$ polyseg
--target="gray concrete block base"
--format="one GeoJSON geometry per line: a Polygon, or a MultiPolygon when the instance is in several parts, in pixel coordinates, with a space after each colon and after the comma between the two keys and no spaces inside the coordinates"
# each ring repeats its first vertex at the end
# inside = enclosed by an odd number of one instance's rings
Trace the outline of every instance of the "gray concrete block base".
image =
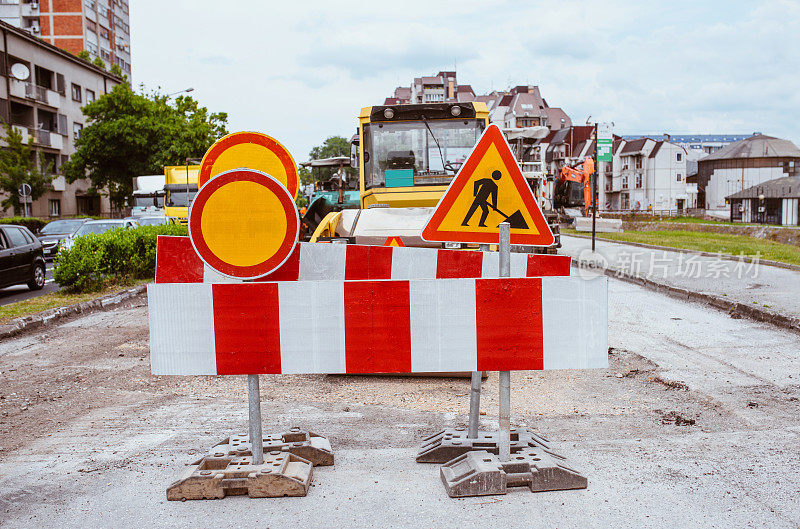
{"type": "MultiPolygon", "coordinates": [[[[495,454],[499,453],[498,443],[499,439],[499,432],[479,431],[476,438],[470,439],[466,428],[462,427],[448,428],[424,439],[416,457],[417,463],[445,463],[472,450],[483,450],[495,454]]],[[[526,448],[539,448],[550,450],[550,443],[547,439],[536,433],[525,429],[511,429],[510,433],[511,443],[511,453],[515,454],[526,448]]]]}
{"type": "MultiPolygon", "coordinates": [[[[263,453],[277,452],[276,451],[293,454],[311,462],[315,466],[330,466],[334,464],[334,455],[328,439],[315,433],[297,427],[293,427],[285,432],[263,435],[263,453]]],[[[234,456],[251,456],[252,454],[249,436],[245,431],[231,436],[223,440],[212,448],[209,452],[209,456],[213,457],[234,456]]]]}
{"type": "Polygon", "coordinates": [[[587,488],[588,484],[587,478],[565,465],[563,457],[541,448],[526,448],[513,455],[509,461],[502,462],[497,455],[481,450],[468,452],[443,465],[440,470],[441,478],[449,497],[464,497],[506,494],[511,487],[526,487],[532,492],[538,492],[587,488]]]}

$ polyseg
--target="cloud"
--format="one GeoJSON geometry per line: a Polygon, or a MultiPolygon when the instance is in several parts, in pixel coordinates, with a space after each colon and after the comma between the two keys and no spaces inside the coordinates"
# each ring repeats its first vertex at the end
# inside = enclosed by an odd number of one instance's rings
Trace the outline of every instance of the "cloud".
{"type": "Polygon", "coordinates": [[[617,132],[751,132],[756,129],[800,142],[800,126],[795,118],[800,99],[797,83],[800,61],[800,2],[752,2],[736,1],[651,3],[629,0],[606,2],[494,2],[462,0],[457,3],[408,0],[392,10],[383,2],[250,2],[230,0],[223,11],[212,0],[139,1],[131,5],[131,20],[134,84],[161,85],[166,92],[194,85],[193,95],[211,110],[229,112],[230,130],[260,130],[276,136],[300,159],[330,134],[352,135],[360,107],[381,103],[399,85],[409,86],[413,78],[451,69],[457,63],[458,81],[482,92],[520,84],[538,84],[549,105],[562,107],[578,124],[590,116],[615,122],[617,132]]]}
{"type": "Polygon", "coordinates": [[[217,66],[230,66],[235,64],[235,60],[231,57],[220,55],[206,55],[196,58],[197,62],[204,65],[217,66]]]}

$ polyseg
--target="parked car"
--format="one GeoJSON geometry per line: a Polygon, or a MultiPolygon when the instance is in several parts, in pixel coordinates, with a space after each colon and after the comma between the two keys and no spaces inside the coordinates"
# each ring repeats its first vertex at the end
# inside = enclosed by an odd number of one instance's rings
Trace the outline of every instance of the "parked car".
{"type": "Polygon", "coordinates": [[[43,250],[45,259],[50,259],[54,258],[58,250],[58,244],[64,239],[72,235],[85,223],[90,219],[65,219],[63,220],[56,220],[49,223],[42,228],[37,235],[43,246],[43,250]]]}
{"type": "Polygon", "coordinates": [[[165,225],[169,223],[169,219],[165,216],[141,216],[134,219],[140,226],[144,226],[165,225]]]}
{"type": "Polygon", "coordinates": [[[25,226],[11,225],[1,225],[0,230],[0,289],[17,284],[26,284],[32,290],[40,290],[45,286],[46,268],[42,244],[25,226]]]}
{"type": "Polygon", "coordinates": [[[72,235],[61,241],[61,248],[68,249],[73,246],[76,239],[84,235],[93,234],[101,234],[116,228],[133,228],[137,227],[137,223],[129,219],[108,219],[104,220],[95,220],[86,222],[72,235]]]}

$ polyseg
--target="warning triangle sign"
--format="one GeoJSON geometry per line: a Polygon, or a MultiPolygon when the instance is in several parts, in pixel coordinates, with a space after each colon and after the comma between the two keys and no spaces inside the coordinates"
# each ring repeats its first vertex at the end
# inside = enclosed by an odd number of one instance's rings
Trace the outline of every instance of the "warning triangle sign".
{"type": "Polygon", "coordinates": [[[438,242],[499,243],[499,224],[505,221],[510,222],[511,244],[546,246],[554,244],[554,237],[526,181],[502,132],[497,125],[492,124],[487,128],[438,203],[431,217],[421,233],[425,241],[438,242]]]}
{"type": "Polygon", "coordinates": [[[384,246],[399,247],[405,247],[405,245],[400,237],[396,236],[391,236],[386,239],[384,246]]]}

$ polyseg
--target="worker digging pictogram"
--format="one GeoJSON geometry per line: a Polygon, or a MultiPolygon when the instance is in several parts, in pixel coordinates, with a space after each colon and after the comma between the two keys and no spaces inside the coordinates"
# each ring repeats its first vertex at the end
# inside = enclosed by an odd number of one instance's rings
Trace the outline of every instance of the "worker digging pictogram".
{"type": "Polygon", "coordinates": [[[422,231],[422,240],[433,242],[498,243],[498,226],[504,222],[509,224],[511,231],[511,244],[523,245],[548,246],[554,244],[555,238],[527,182],[524,177],[502,132],[496,125],[489,125],[439,201],[430,218],[422,231]]]}
{"type": "MultiPolygon", "coordinates": [[[[158,237],[155,284],[148,285],[151,367],[154,375],[247,375],[250,431],[231,435],[216,445],[166,490],[169,500],[207,499],[246,494],[252,497],[306,496],[316,467],[334,465],[334,455],[328,439],[298,426],[280,433],[262,434],[258,374],[472,373],[469,429],[450,428],[427,438],[417,457],[418,462],[445,463],[439,471],[447,492],[452,497],[506,493],[509,487],[526,485],[532,492],[586,487],[587,479],[568,467],[545,438],[531,431],[510,428],[510,370],[607,368],[607,279],[570,277],[569,257],[553,255],[510,254],[510,243],[551,245],[553,237],[499,129],[490,125],[440,201],[425,229],[430,240],[462,240],[483,242],[481,252],[405,246],[399,236],[388,237],[384,245],[298,243],[298,215],[283,180],[247,166],[207,172],[189,214],[189,237],[158,237]],[[499,431],[478,431],[481,372],[500,371],[499,431]],[[565,336],[560,323],[576,313],[584,315],[565,336]],[[498,242],[499,252],[488,252],[489,242],[498,242]]],[[[204,160],[227,168],[263,158],[263,145],[233,143],[233,155],[216,145],[204,160]]],[[[278,162],[289,159],[272,139],[266,147],[278,162]]]]}
{"type": "Polygon", "coordinates": [[[497,224],[498,227],[501,222],[509,222],[511,228],[518,229],[527,229],[528,226],[520,210],[516,211],[510,215],[507,215],[497,208],[498,193],[498,185],[493,181],[502,179],[502,173],[499,169],[491,172],[491,178],[485,178],[475,181],[474,186],[474,192],[475,197],[461,225],[466,227],[470,225],[470,219],[479,207],[482,211],[478,225],[480,227],[487,227],[485,223],[491,210],[493,210],[501,215],[502,219],[497,224]]]}

